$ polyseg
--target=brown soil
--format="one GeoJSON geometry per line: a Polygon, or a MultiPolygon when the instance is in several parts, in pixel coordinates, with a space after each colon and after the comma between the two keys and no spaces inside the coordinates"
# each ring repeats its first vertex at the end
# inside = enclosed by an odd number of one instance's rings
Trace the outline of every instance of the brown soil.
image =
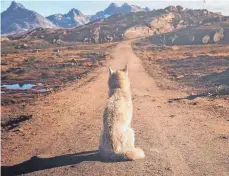
{"type": "Polygon", "coordinates": [[[200,101],[197,107],[191,99],[189,102],[184,101],[180,101],[172,103],[168,103],[168,99],[175,98],[181,95],[180,90],[168,90],[159,88],[156,83],[154,78],[150,76],[145,70],[140,59],[132,52],[130,42],[121,42],[112,52],[113,59],[108,63],[114,68],[118,68],[123,67],[127,62],[129,65],[129,74],[133,96],[134,111],[133,114],[133,125],[136,135],[136,145],[142,148],[145,152],[147,158],[134,162],[130,162],[106,163],[101,161],[96,152],[98,148],[99,137],[102,120],[101,118],[108,94],[108,88],[107,84],[108,74],[107,68],[103,68],[95,70],[78,82],[57,92],[51,94],[41,101],[37,101],[34,105],[29,105],[24,108],[33,115],[32,119],[27,121],[16,130],[10,131],[2,136],[2,166],[3,175],[7,175],[7,172],[12,172],[17,174],[34,175],[151,175],[190,175],[227,176],[229,173],[229,150],[228,145],[229,121],[228,116],[223,116],[213,109],[206,110],[200,101]]]}

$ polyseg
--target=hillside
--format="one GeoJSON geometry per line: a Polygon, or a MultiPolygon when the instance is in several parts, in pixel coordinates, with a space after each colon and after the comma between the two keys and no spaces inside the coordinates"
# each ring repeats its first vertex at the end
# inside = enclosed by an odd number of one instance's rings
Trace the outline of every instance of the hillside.
{"type": "Polygon", "coordinates": [[[222,44],[229,43],[229,17],[218,17],[207,20],[204,20],[202,24],[199,25],[194,27],[177,30],[166,34],[154,36],[152,37],[151,42],[154,44],[176,45],[186,45],[207,44],[218,43],[222,44]]]}
{"type": "Polygon", "coordinates": [[[140,12],[124,14],[116,14],[109,17],[105,19],[98,20],[76,28],[70,29],[46,29],[42,28],[36,29],[25,34],[20,36],[11,36],[12,39],[24,39],[28,40],[35,39],[42,39],[53,43],[54,42],[59,41],[59,43],[64,42],[75,42],[98,43],[117,41],[122,40],[126,38],[132,38],[141,37],[171,32],[171,31],[192,26],[196,26],[200,24],[205,20],[210,20],[216,17],[220,17],[221,15],[204,10],[193,10],[183,11],[181,7],[177,6],[172,8],[170,7],[163,9],[156,10],[148,12],[140,11],[140,12]]]}

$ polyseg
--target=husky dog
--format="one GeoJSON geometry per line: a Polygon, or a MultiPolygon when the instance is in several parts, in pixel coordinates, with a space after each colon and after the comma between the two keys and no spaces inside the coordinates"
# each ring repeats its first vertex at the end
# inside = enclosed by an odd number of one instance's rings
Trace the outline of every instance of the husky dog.
{"type": "Polygon", "coordinates": [[[140,148],[136,148],[134,144],[135,138],[133,129],[131,128],[132,112],[133,109],[132,104],[130,85],[128,74],[127,64],[124,69],[119,69],[121,70],[114,71],[109,67],[109,79],[108,83],[109,87],[109,98],[103,114],[103,128],[102,133],[100,139],[99,152],[101,157],[105,160],[117,161],[128,160],[134,160],[141,159],[145,157],[144,151],[140,148]]]}

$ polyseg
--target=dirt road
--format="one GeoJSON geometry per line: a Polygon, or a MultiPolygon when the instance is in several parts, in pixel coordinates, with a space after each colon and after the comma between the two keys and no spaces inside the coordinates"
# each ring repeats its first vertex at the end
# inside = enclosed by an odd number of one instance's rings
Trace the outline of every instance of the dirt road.
{"type": "Polygon", "coordinates": [[[132,51],[130,42],[121,42],[112,52],[113,61],[112,59],[109,64],[114,68],[122,68],[127,62],[129,65],[129,74],[133,95],[133,103],[134,107],[133,120],[133,125],[136,135],[136,145],[142,148],[145,152],[147,158],[134,162],[129,162],[107,163],[101,162],[97,154],[102,115],[108,94],[108,89],[107,84],[108,74],[107,67],[90,74],[87,79],[79,82],[47,97],[43,100],[37,101],[35,105],[25,107],[33,116],[32,120],[23,124],[18,132],[10,132],[5,138],[2,145],[2,163],[4,172],[31,175],[102,175],[150,175],[201,176],[205,175],[210,176],[229,176],[229,119],[222,118],[215,112],[197,108],[193,105],[176,102],[172,103],[168,103],[168,98],[171,97],[177,98],[178,92],[169,92],[158,88],[153,78],[148,75],[142,66],[141,61],[132,51]]]}

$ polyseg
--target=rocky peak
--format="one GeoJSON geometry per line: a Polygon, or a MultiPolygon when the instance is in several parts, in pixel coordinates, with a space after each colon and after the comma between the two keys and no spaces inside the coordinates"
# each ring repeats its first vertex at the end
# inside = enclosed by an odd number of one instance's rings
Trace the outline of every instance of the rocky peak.
{"type": "Polygon", "coordinates": [[[118,7],[118,5],[114,3],[112,3],[107,7],[110,8],[114,8],[118,7]]]}
{"type": "Polygon", "coordinates": [[[129,7],[131,6],[127,3],[125,3],[120,7],[129,7]]]}
{"type": "Polygon", "coordinates": [[[117,4],[113,3],[111,3],[104,11],[105,14],[110,14],[108,15],[113,14],[114,14],[118,12],[119,12],[119,6],[117,4]]]}
{"type": "Polygon", "coordinates": [[[127,12],[131,11],[132,8],[130,7],[132,6],[127,3],[124,3],[120,8],[124,11],[122,12],[127,12]]]}
{"type": "Polygon", "coordinates": [[[120,8],[121,8],[123,13],[133,12],[144,11],[145,11],[145,9],[140,7],[136,5],[129,5],[128,3],[124,3],[120,8]]]}
{"type": "Polygon", "coordinates": [[[149,12],[151,10],[147,7],[145,7],[144,10],[145,12],[149,12]]]}
{"type": "Polygon", "coordinates": [[[79,16],[83,14],[78,10],[74,8],[72,9],[68,12],[68,15],[79,16]]]}
{"type": "Polygon", "coordinates": [[[17,3],[14,1],[13,0],[9,8],[10,9],[14,10],[19,9],[25,9],[25,8],[22,4],[18,3],[17,3]]]}

